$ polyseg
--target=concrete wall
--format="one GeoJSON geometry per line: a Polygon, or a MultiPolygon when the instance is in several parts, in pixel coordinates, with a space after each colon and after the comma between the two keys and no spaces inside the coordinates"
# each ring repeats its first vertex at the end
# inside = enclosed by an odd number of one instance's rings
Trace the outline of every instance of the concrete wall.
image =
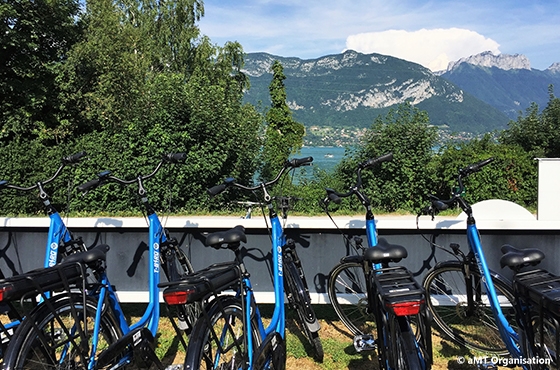
{"type": "MultiPolygon", "coordinates": [[[[147,222],[141,218],[78,218],[65,221],[75,236],[82,236],[87,245],[105,243],[111,246],[107,261],[109,278],[117,288],[122,301],[142,302],[147,300],[147,222]]],[[[263,218],[247,220],[231,217],[165,217],[162,222],[174,237],[178,239],[197,270],[212,263],[231,260],[233,256],[232,252],[225,250],[218,251],[203,246],[202,242],[206,233],[226,229],[242,223],[248,232],[248,242],[246,246],[252,253],[245,259],[259,302],[269,302],[273,299],[270,274],[270,240],[263,218]]],[[[350,217],[335,217],[339,230],[328,217],[290,217],[286,226],[286,234],[296,241],[298,252],[302,260],[314,302],[326,303],[326,284],[329,272],[338,261],[349,252],[340,233],[365,236],[365,223],[362,216],[350,217]]],[[[547,257],[541,266],[559,274],[560,252],[560,220],[538,220],[521,212],[515,217],[515,212],[507,211],[506,219],[495,213],[484,220],[486,212],[478,212],[475,204],[475,216],[480,213],[477,224],[480,231],[488,263],[494,270],[499,271],[500,246],[506,243],[519,247],[539,247],[546,253],[547,257]]],[[[410,256],[403,262],[420,280],[437,261],[449,259],[450,255],[432,247],[426,239],[438,234],[437,243],[446,247],[452,242],[459,243],[466,252],[465,221],[461,218],[437,218],[432,222],[429,217],[423,217],[417,226],[415,216],[400,217],[377,217],[377,225],[380,238],[386,238],[389,242],[407,247],[410,256]]],[[[49,221],[45,218],[0,218],[0,269],[7,276],[42,267],[49,221]]],[[[485,205],[493,209],[507,209],[507,204],[500,202],[485,205]]],[[[511,276],[510,272],[503,270],[505,276],[511,276]]]]}

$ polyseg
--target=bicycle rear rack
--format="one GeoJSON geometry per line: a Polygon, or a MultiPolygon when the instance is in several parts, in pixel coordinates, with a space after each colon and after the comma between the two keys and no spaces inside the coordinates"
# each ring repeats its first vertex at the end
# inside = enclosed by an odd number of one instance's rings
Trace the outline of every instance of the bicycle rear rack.
{"type": "Polygon", "coordinates": [[[241,273],[239,264],[235,262],[227,262],[214,264],[206,268],[186,276],[179,280],[170,282],[161,283],[157,286],[161,288],[166,288],[163,292],[164,301],[169,305],[177,305],[197,302],[204,300],[212,295],[217,296],[221,291],[239,286],[241,273]]]}
{"type": "Polygon", "coordinates": [[[541,305],[558,318],[560,318],[560,277],[542,269],[535,270],[516,274],[515,282],[517,290],[522,294],[527,296],[537,305],[541,305]]]}
{"type": "MultiPolygon", "coordinates": [[[[16,321],[9,324],[0,324],[0,334],[2,346],[6,346],[14,334],[16,326],[33,309],[40,303],[44,305],[54,312],[54,308],[49,300],[50,297],[56,297],[57,299],[66,298],[84,301],[88,275],[86,271],[86,265],[79,262],[69,262],[56,265],[52,267],[36,269],[27,273],[3,279],[0,280],[0,302],[6,303],[12,307],[17,316],[16,321]],[[14,304],[19,301],[19,307],[17,310],[14,304]]],[[[65,333],[70,337],[68,328],[65,333]]]]}
{"type": "Polygon", "coordinates": [[[540,343],[555,348],[542,348],[545,346],[539,346],[540,353],[539,355],[544,357],[551,356],[553,361],[558,365],[560,358],[560,286],[560,277],[553,274],[543,269],[539,269],[530,271],[519,273],[514,278],[515,289],[520,295],[529,299],[537,308],[537,312],[539,319],[539,323],[533,328],[539,331],[535,334],[535,343],[540,343]],[[554,336],[545,340],[545,331],[554,336]],[[545,318],[544,312],[548,313],[545,318]]]}
{"type": "Polygon", "coordinates": [[[404,316],[417,315],[425,304],[425,295],[423,289],[414,278],[408,269],[402,266],[397,266],[378,269],[374,271],[373,275],[374,281],[385,305],[385,308],[391,311],[397,316],[404,316]]]}

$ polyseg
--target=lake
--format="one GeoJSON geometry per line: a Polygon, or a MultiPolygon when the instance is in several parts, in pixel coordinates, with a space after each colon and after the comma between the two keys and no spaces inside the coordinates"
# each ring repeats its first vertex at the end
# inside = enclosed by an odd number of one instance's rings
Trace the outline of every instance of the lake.
{"type": "Polygon", "coordinates": [[[345,147],[316,147],[306,146],[302,148],[300,154],[295,155],[295,157],[305,157],[312,156],[314,159],[313,163],[313,167],[317,167],[326,171],[331,171],[342,159],[345,153],[345,147]]]}

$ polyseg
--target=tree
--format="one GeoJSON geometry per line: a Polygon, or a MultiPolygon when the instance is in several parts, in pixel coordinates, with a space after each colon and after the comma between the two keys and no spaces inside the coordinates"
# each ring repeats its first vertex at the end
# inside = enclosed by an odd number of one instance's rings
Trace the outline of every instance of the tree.
{"type": "Polygon", "coordinates": [[[39,138],[56,142],[63,135],[58,128],[59,117],[62,113],[58,97],[59,88],[56,80],[60,66],[64,63],[72,46],[82,38],[83,27],[80,21],[79,0],[38,0],[34,1],[24,0],[4,0],[0,6],[0,16],[2,20],[2,28],[0,35],[0,141],[5,142],[13,140],[39,138]]]}
{"type": "MultiPolygon", "coordinates": [[[[83,20],[86,26],[85,37],[73,46],[58,75],[60,105],[63,109],[57,128],[65,133],[57,147],[28,142],[29,147],[36,149],[21,157],[13,157],[6,148],[0,148],[0,159],[8,159],[0,168],[8,180],[19,183],[22,173],[46,172],[53,167],[36,154],[42,151],[50,159],[86,149],[89,159],[78,167],[73,182],[77,184],[90,180],[93,174],[105,169],[110,170],[120,177],[131,178],[151,170],[162,154],[170,152],[187,152],[187,166],[173,168],[173,173],[162,173],[148,184],[153,205],[158,209],[166,209],[171,198],[173,210],[207,208],[206,188],[222,181],[224,176],[231,175],[246,183],[253,178],[260,149],[263,118],[252,106],[243,104],[243,92],[248,86],[248,81],[241,72],[244,53],[240,43],[227,43],[222,47],[214,46],[208,38],[200,36],[195,22],[202,16],[201,1],[179,0],[170,2],[133,0],[129,1],[89,0],[83,20]],[[175,39],[179,27],[181,39],[175,39]]],[[[73,197],[72,209],[108,212],[124,212],[137,209],[130,192],[119,187],[108,186],[99,189],[86,197],[73,197]]],[[[40,212],[40,205],[22,210],[14,203],[9,212],[40,212]]],[[[62,185],[52,198],[65,199],[62,185]]]]}
{"type": "Polygon", "coordinates": [[[536,103],[532,103],[530,107],[526,110],[526,114],[518,117],[517,121],[511,121],[508,125],[508,129],[504,131],[500,137],[500,141],[505,144],[512,144],[521,146],[526,152],[530,153],[535,157],[542,157],[555,158],[560,157],[560,99],[554,96],[552,84],[549,88],[549,101],[543,111],[539,113],[539,108],[536,103]]]}
{"type": "Polygon", "coordinates": [[[494,161],[479,172],[469,177],[465,180],[466,191],[465,198],[470,204],[489,199],[500,199],[509,200],[527,207],[536,207],[537,195],[537,164],[531,155],[518,145],[504,144],[497,143],[489,133],[480,139],[474,139],[468,142],[449,142],[440,149],[440,153],[434,157],[433,168],[435,168],[435,185],[430,193],[445,199],[449,199],[452,190],[457,184],[458,170],[469,165],[493,157],[494,161]]]}
{"type": "Polygon", "coordinates": [[[278,61],[274,61],[271,68],[273,73],[272,80],[269,87],[271,102],[271,107],[266,114],[266,120],[267,124],[263,152],[263,166],[261,170],[261,177],[265,179],[269,179],[277,173],[291,154],[295,154],[302,146],[305,132],[304,126],[293,119],[291,111],[286,102],[287,96],[284,83],[285,77],[282,64],[278,61]]]}
{"type": "Polygon", "coordinates": [[[426,112],[422,111],[408,103],[404,103],[395,108],[391,108],[387,115],[377,117],[371,127],[367,130],[360,147],[344,161],[340,165],[337,170],[344,180],[348,188],[355,184],[355,173],[358,163],[392,152],[394,157],[393,161],[384,163],[377,167],[363,172],[364,188],[373,204],[387,211],[406,210],[415,210],[422,202],[422,196],[427,193],[431,186],[433,170],[431,163],[436,137],[436,129],[429,124],[429,118],[426,112]]]}

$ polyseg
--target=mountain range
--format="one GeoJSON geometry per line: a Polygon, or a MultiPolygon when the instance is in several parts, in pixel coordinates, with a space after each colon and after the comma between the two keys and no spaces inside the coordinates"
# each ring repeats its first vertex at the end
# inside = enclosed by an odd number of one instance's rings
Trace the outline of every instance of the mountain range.
{"type": "Polygon", "coordinates": [[[401,59],[381,54],[364,54],[349,50],[342,53],[305,60],[293,57],[284,57],[263,53],[250,53],[246,55],[244,72],[250,79],[251,87],[245,92],[245,101],[268,108],[270,104],[268,87],[272,78],[271,67],[275,60],[281,61],[284,69],[287,102],[296,120],[308,127],[364,128],[370,126],[378,115],[387,113],[390,108],[407,101],[428,112],[431,123],[449,132],[463,132],[477,134],[506,128],[509,120],[514,119],[534,101],[542,108],[548,103],[548,85],[560,85],[560,62],[543,71],[531,69],[528,59],[522,55],[496,55],[486,52],[450,63],[447,70],[434,73],[421,65],[401,59]]]}

